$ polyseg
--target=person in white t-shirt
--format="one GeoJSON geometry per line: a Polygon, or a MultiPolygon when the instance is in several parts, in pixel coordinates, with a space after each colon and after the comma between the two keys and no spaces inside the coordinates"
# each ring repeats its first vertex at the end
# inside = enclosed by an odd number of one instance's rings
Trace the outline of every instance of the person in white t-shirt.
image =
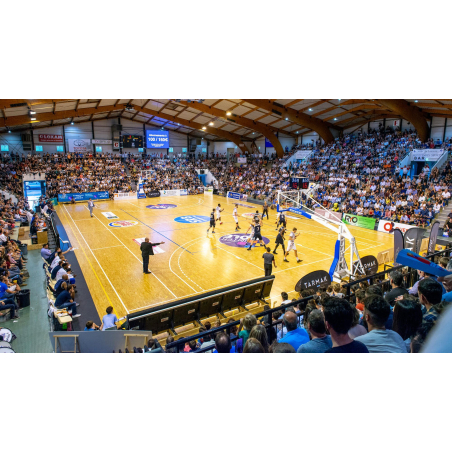
{"type": "Polygon", "coordinates": [[[236,228],[235,231],[239,231],[237,230],[241,229],[238,222],[238,204],[235,204],[235,206],[233,210],[233,217],[236,224],[236,228]]]}
{"type": "Polygon", "coordinates": [[[297,249],[295,243],[296,238],[301,234],[296,232],[297,228],[293,228],[293,230],[290,234],[289,237],[287,250],[285,254],[284,259],[285,262],[290,262],[286,259],[290,251],[293,250],[298,263],[302,262],[303,261],[298,258],[297,249]]]}

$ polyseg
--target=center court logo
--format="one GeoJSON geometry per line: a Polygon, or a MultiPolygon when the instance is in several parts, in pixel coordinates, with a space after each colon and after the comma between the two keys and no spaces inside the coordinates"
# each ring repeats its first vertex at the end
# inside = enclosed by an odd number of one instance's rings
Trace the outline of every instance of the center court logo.
{"type": "MultiPolygon", "coordinates": [[[[223,236],[219,239],[220,243],[233,247],[244,247],[249,237],[249,235],[239,233],[237,234],[231,234],[223,236]]],[[[266,246],[270,241],[267,237],[263,237],[264,242],[266,246]]]]}
{"type": "Polygon", "coordinates": [[[109,226],[112,227],[120,228],[123,227],[129,227],[134,226],[138,224],[139,223],[135,221],[131,221],[119,220],[121,221],[116,221],[109,223],[109,226]]]}
{"type": "Polygon", "coordinates": [[[162,209],[175,208],[178,206],[174,204],[157,204],[155,205],[150,205],[146,206],[147,208],[152,209],[162,209]]]}
{"type": "Polygon", "coordinates": [[[211,218],[206,216],[192,215],[187,215],[189,216],[181,216],[174,219],[174,221],[181,223],[187,223],[191,224],[208,222],[211,218]]]}

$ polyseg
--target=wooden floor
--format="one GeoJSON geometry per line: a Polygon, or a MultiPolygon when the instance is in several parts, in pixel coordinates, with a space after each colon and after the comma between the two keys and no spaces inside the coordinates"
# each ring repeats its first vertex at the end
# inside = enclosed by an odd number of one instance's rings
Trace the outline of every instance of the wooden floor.
{"type": "MultiPolygon", "coordinates": [[[[262,255],[264,248],[258,247],[251,251],[219,243],[221,237],[235,232],[235,223],[232,216],[234,201],[222,197],[209,195],[181,197],[168,197],[115,201],[95,202],[94,218],[90,218],[85,202],[74,205],[58,205],[56,209],[72,244],[100,316],[104,315],[107,306],[112,305],[119,317],[150,307],[180,298],[244,281],[264,275],[262,255]],[[208,222],[194,224],[175,222],[176,217],[194,215],[209,217],[211,211],[219,202],[225,210],[222,214],[223,225],[217,225],[216,234],[206,234],[208,222]],[[143,275],[142,270],[142,260],[139,245],[133,240],[147,236],[154,242],[166,242],[160,247],[164,252],[150,257],[149,265],[152,275],[143,275]],[[178,207],[162,210],[149,209],[145,206],[159,203],[176,204],[178,207]],[[137,223],[129,227],[111,227],[109,223],[123,220],[137,223]],[[112,212],[119,219],[108,219],[101,212],[112,212]]],[[[295,296],[295,285],[302,276],[312,271],[321,269],[328,270],[331,264],[337,235],[312,220],[288,218],[288,229],[296,227],[301,234],[297,241],[298,253],[303,262],[298,265],[292,252],[287,263],[283,262],[282,250],[279,246],[276,261],[278,268],[273,271],[276,277],[271,296],[273,301],[279,300],[281,291],[288,292],[290,298],[295,296]]],[[[349,227],[355,237],[361,257],[370,254],[374,255],[393,246],[392,235],[354,227],[349,227]]],[[[275,211],[270,210],[270,220],[264,220],[263,236],[268,238],[273,249],[276,236],[275,211]]],[[[239,206],[239,223],[244,233],[248,226],[248,219],[241,214],[255,212],[257,206],[248,203],[248,207],[239,206]]]]}

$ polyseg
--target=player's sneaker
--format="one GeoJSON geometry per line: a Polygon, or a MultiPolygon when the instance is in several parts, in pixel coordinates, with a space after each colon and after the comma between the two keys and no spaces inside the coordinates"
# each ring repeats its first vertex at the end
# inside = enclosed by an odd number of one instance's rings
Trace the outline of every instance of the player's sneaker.
{"type": "Polygon", "coordinates": [[[215,231],[212,231],[212,233],[215,233],[215,231]]]}
{"type": "Polygon", "coordinates": [[[298,258],[297,263],[301,263],[303,261],[299,259],[298,258]]]}
{"type": "Polygon", "coordinates": [[[282,260],[285,262],[290,262],[286,259],[282,260]]]}
{"type": "Polygon", "coordinates": [[[207,229],[207,233],[209,233],[209,229],[207,229]]]}
{"type": "Polygon", "coordinates": [[[222,223],[224,222],[220,222],[220,225],[224,224],[222,223]]]}
{"type": "Polygon", "coordinates": [[[273,251],[273,254],[276,254],[274,255],[279,254],[275,251],[273,251]]]}

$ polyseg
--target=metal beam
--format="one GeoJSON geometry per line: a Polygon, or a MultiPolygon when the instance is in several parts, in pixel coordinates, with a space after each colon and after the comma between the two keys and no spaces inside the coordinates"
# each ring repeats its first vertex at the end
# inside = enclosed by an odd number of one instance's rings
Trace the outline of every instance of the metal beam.
{"type": "Polygon", "coordinates": [[[0,102],[0,109],[5,108],[11,108],[11,104],[16,104],[25,103],[29,106],[32,106],[44,104],[50,104],[58,102],[76,101],[74,100],[76,99],[58,99],[54,100],[50,99],[1,99],[0,102]]]}
{"type": "Polygon", "coordinates": [[[122,105],[106,106],[101,106],[97,108],[87,108],[76,110],[68,110],[58,111],[55,113],[46,113],[36,114],[36,120],[32,120],[28,115],[14,116],[4,118],[0,118],[0,127],[28,124],[35,124],[40,122],[63,119],[70,118],[74,118],[92,115],[97,113],[108,112],[115,110],[121,110],[126,106],[121,104],[122,105]]]}
{"type": "MultiPolygon", "coordinates": [[[[220,117],[228,121],[232,124],[234,123],[259,132],[267,138],[272,144],[278,156],[281,157],[284,155],[284,151],[279,140],[270,128],[268,128],[265,124],[261,124],[249,119],[241,117],[232,113],[228,117],[227,111],[218,109],[201,103],[194,103],[189,105],[190,107],[217,117],[220,117]]],[[[187,105],[184,100],[179,103],[187,105]]]]}
{"type": "Polygon", "coordinates": [[[135,110],[143,112],[172,122],[177,124],[178,123],[182,125],[199,131],[203,133],[214,135],[225,139],[234,143],[244,152],[248,152],[248,149],[245,144],[242,140],[242,136],[221,130],[211,126],[206,126],[201,123],[196,122],[180,118],[160,112],[153,110],[141,107],[133,103],[135,110]]]}
{"type": "Polygon", "coordinates": [[[423,142],[427,141],[429,134],[429,127],[424,115],[421,110],[416,107],[411,106],[406,100],[396,99],[376,99],[376,102],[382,105],[412,123],[416,129],[420,139],[423,142]]]}
{"type": "Polygon", "coordinates": [[[293,109],[279,106],[268,100],[254,99],[245,99],[247,102],[269,111],[277,111],[281,113],[283,118],[288,118],[290,121],[308,128],[317,132],[319,135],[327,144],[335,140],[329,128],[330,127],[338,128],[332,124],[328,124],[319,119],[311,117],[306,114],[293,109]]]}

